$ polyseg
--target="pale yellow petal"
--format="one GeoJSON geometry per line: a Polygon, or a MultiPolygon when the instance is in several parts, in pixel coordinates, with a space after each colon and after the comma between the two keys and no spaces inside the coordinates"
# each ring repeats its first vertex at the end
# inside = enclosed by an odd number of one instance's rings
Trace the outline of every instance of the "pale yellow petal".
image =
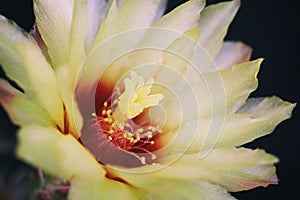
{"type": "Polygon", "coordinates": [[[67,65],[74,70],[74,75],[76,72],[76,70],[80,65],[82,63],[85,56],[85,44],[88,22],[88,11],[87,13],[88,6],[86,0],[67,0],[63,2],[57,1],[51,1],[53,2],[34,0],[34,9],[36,17],[36,21],[39,31],[44,42],[48,48],[48,52],[49,54],[54,68],[60,67],[62,65],[67,65]]]}
{"type": "Polygon", "coordinates": [[[105,172],[101,167],[101,166],[87,150],[71,135],[65,135],[53,128],[48,128],[36,125],[31,125],[20,129],[18,133],[18,137],[17,156],[23,160],[37,167],[40,167],[44,170],[52,175],[69,179],[76,175],[85,176],[83,177],[101,180],[104,178],[105,172]]]}
{"type": "Polygon", "coordinates": [[[204,180],[220,185],[230,191],[238,191],[251,189],[255,187],[264,186],[271,184],[276,184],[278,180],[277,180],[275,168],[273,164],[278,162],[278,160],[275,156],[266,153],[262,150],[254,150],[242,148],[230,148],[228,149],[215,149],[213,150],[203,158],[199,158],[199,154],[195,154],[183,155],[180,159],[170,166],[169,170],[162,170],[158,172],[159,176],[173,177],[175,179],[185,179],[204,180]],[[187,173],[179,173],[184,170],[187,173]]]}
{"type": "MultiPolygon", "coordinates": [[[[179,193],[174,196],[186,195],[185,191],[178,190],[185,184],[190,186],[196,183],[206,182],[210,184],[218,185],[230,191],[239,191],[252,188],[277,183],[277,179],[273,164],[279,160],[275,157],[266,153],[262,150],[254,150],[242,148],[231,148],[227,149],[215,149],[209,153],[206,157],[200,159],[198,154],[190,154],[184,155],[174,162],[162,167],[161,169],[154,171],[147,171],[147,167],[145,167],[145,173],[140,173],[134,174],[130,173],[114,172],[125,179],[130,183],[149,190],[155,192],[160,188],[167,188],[167,186],[156,186],[157,183],[165,183],[162,185],[167,185],[171,184],[175,191],[179,193]]],[[[200,194],[191,191],[189,194],[194,198],[200,194]]],[[[190,189],[183,187],[188,191],[190,189]]],[[[204,195],[210,195],[209,192],[204,195]]]]}
{"type": "Polygon", "coordinates": [[[118,8],[115,1],[112,3],[111,8],[106,18],[101,27],[94,43],[94,47],[95,47],[110,37],[111,37],[122,32],[144,27],[148,27],[152,24],[154,19],[156,15],[156,11],[158,7],[160,0],[139,1],[141,0],[133,0],[129,1],[123,1],[118,8]]]}
{"type": "Polygon", "coordinates": [[[87,57],[83,66],[84,70],[81,75],[82,79],[81,84],[86,84],[93,85],[100,78],[101,74],[112,82],[116,82],[124,72],[123,67],[127,65],[127,56],[121,62],[120,57],[129,51],[132,51],[145,33],[148,27],[153,23],[160,0],[156,0],[144,1],[135,0],[131,1],[122,1],[118,8],[116,0],[113,2],[107,17],[102,24],[94,43],[93,47],[90,53],[87,57]],[[115,64],[106,73],[111,75],[102,74],[107,67],[112,64],[115,64]],[[112,63],[118,60],[119,63],[112,63]]]}
{"type": "Polygon", "coordinates": [[[66,0],[62,1],[58,0],[48,1],[34,0],[34,10],[36,18],[36,22],[40,33],[41,33],[42,38],[48,48],[48,52],[51,58],[54,67],[58,67],[59,65],[67,63],[69,58],[69,47],[72,19],[73,16],[74,0],[66,0]]]}
{"type": "MultiPolygon", "coordinates": [[[[203,179],[197,179],[197,175],[191,178],[190,176],[181,179],[175,176],[182,175],[182,177],[190,172],[185,170],[197,171],[192,166],[188,168],[183,167],[180,172],[176,171],[177,174],[174,176],[169,176],[170,174],[173,175],[173,166],[171,165],[160,170],[153,172],[148,172],[146,168],[145,173],[123,173],[119,171],[115,171],[114,173],[128,181],[128,183],[138,187],[147,194],[148,199],[162,200],[169,199],[179,200],[183,199],[192,200],[197,199],[204,200],[208,199],[221,200],[227,199],[225,200],[235,199],[223,188],[216,184],[209,183],[203,179]]],[[[198,169],[201,170],[201,168],[198,169]]]]}
{"type": "Polygon", "coordinates": [[[237,108],[244,104],[245,100],[247,99],[251,92],[252,92],[257,88],[258,84],[257,75],[261,65],[262,59],[258,59],[253,61],[252,61],[233,66],[233,69],[229,70],[224,70],[220,71],[220,75],[224,84],[224,87],[226,95],[226,104],[228,111],[235,112],[237,108]]]}
{"type": "Polygon", "coordinates": [[[66,126],[64,130],[65,133],[69,133],[73,135],[76,139],[80,137],[80,132],[82,125],[82,118],[76,101],[75,100],[75,89],[73,80],[72,71],[68,66],[64,65],[56,69],[56,75],[58,84],[60,85],[59,90],[61,94],[61,96],[64,102],[65,116],[67,120],[66,122],[65,120],[66,126]]]}
{"type": "MultiPolygon", "coordinates": [[[[227,114],[224,122],[224,126],[217,132],[212,128],[210,128],[210,120],[201,120],[201,127],[193,144],[190,148],[190,151],[193,152],[199,151],[202,144],[209,143],[215,143],[215,147],[214,145],[213,148],[220,147],[228,147],[239,146],[271,133],[279,123],[289,118],[293,109],[296,105],[284,101],[276,97],[270,97],[266,98],[259,98],[249,99],[246,104],[239,109],[236,114],[227,114]],[[218,135],[219,137],[214,139],[211,135],[218,135]]],[[[209,151],[211,149],[205,149],[209,151]]]]}
{"type": "Polygon", "coordinates": [[[232,0],[234,1],[224,2],[205,7],[203,11],[201,12],[201,16],[199,21],[199,25],[201,33],[201,36],[199,41],[204,48],[211,57],[215,58],[219,52],[222,46],[224,37],[225,37],[228,28],[234,17],[235,16],[240,5],[240,0],[232,0]]]}
{"type": "Polygon", "coordinates": [[[70,33],[69,50],[69,60],[67,64],[62,64],[56,68],[57,81],[59,82],[61,95],[63,99],[65,108],[65,114],[68,120],[66,129],[63,131],[73,134],[77,139],[80,135],[81,123],[81,119],[77,105],[74,101],[74,95],[75,87],[74,85],[78,70],[85,58],[85,43],[86,35],[87,23],[88,19],[87,18],[87,4],[86,0],[75,0],[74,3],[73,13],[70,33]]]}
{"type": "Polygon", "coordinates": [[[162,200],[168,199],[177,200],[183,200],[181,199],[190,200],[196,200],[194,199],[201,200],[234,200],[235,198],[229,194],[226,190],[218,185],[212,184],[202,181],[177,181],[165,179],[157,179],[157,184],[153,183],[146,187],[147,189],[149,199],[162,200]]]}
{"type": "Polygon", "coordinates": [[[0,104],[4,107],[13,123],[20,126],[23,126],[34,123],[39,124],[45,126],[51,126],[55,127],[56,126],[52,120],[49,114],[38,105],[31,101],[27,96],[16,89],[10,85],[7,81],[0,79],[0,104]]]}
{"type": "Polygon", "coordinates": [[[179,6],[169,13],[165,15],[159,20],[153,24],[153,27],[156,27],[173,30],[177,32],[183,33],[191,29],[197,28],[200,15],[200,13],[204,7],[206,1],[202,0],[191,0],[179,6]]]}
{"type": "Polygon", "coordinates": [[[284,101],[277,97],[273,97],[261,98],[255,98],[247,100],[247,103],[238,109],[237,113],[233,115],[229,115],[225,122],[225,126],[222,133],[220,138],[217,144],[219,146],[238,146],[252,141],[255,139],[271,133],[279,123],[289,118],[290,118],[293,108],[294,110],[295,105],[288,102],[284,101]]]}
{"type": "Polygon", "coordinates": [[[156,84],[160,84],[167,88],[173,88],[177,83],[183,76],[186,71],[188,66],[190,65],[189,61],[190,61],[194,54],[194,49],[197,44],[196,42],[199,37],[199,29],[195,28],[197,29],[192,29],[184,33],[182,37],[175,40],[171,45],[167,47],[165,51],[162,52],[161,66],[155,71],[153,76],[156,84]]]}
{"type": "Polygon", "coordinates": [[[7,76],[18,84],[24,91],[26,95],[36,103],[37,103],[47,111],[57,125],[62,128],[64,127],[63,122],[63,104],[59,93],[58,86],[54,72],[43,55],[41,50],[32,38],[27,34],[21,32],[15,24],[8,21],[2,16],[0,19],[1,26],[0,33],[0,52],[1,50],[0,58],[0,62],[7,76]]]}
{"type": "MultiPolygon", "coordinates": [[[[178,39],[182,37],[184,33],[194,30],[198,27],[199,14],[203,8],[205,3],[201,0],[193,0],[185,3],[175,9],[169,13],[165,15],[159,20],[152,25],[152,28],[147,30],[145,34],[139,42],[135,47],[138,51],[131,52],[130,56],[129,54],[130,61],[129,65],[137,66],[143,64],[154,63],[158,63],[162,61],[162,51],[167,48],[178,39]]],[[[144,73],[148,75],[148,72],[144,73]]],[[[144,71],[147,71],[146,68],[144,71]]]]}
{"type": "Polygon", "coordinates": [[[234,66],[230,69],[209,72],[207,73],[202,73],[200,69],[188,68],[190,69],[194,69],[184,76],[189,82],[191,84],[182,84],[183,86],[179,88],[178,97],[188,104],[191,98],[197,99],[198,103],[199,111],[198,115],[191,116],[191,119],[195,119],[200,116],[202,118],[210,118],[215,113],[235,112],[245,101],[250,94],[252,92],[257,88],[258,82],[256,77],[262,61],[262,59],[258,59],[253,61],[242,63],[234,66]],[[186,90],[190,89],[191,87],[194,91],[194,93],[185,93],[186,90]]]}
{"type": "MultiPolygon", "coordinates": [[[[80,67],[85,57],[85,43],[88,18],[87,5],[88,2],[85,0],[74,0],[74,4],[71,28],[69,46],[69,64],[72,69],[74,69],[74,73],[76,73],[78,68],[80,67]]],[[[75,74],[72,76],[75,77],[75,74]]]]}
{"type": "Polygon", "coordinates": [[[101,180],[94,178],[93,179],[80,176],[76,177],[76,175],[71,181],[71,187],[69,195],[68,194],[68,199],[73,200],[79,200],[88,199],[92,200],[97,199],[105,200],[118,199],[131,200],[146,199],[144,194],[140,191],[133,187],[125,183],[110,179],[106,178],[101,180]]]}

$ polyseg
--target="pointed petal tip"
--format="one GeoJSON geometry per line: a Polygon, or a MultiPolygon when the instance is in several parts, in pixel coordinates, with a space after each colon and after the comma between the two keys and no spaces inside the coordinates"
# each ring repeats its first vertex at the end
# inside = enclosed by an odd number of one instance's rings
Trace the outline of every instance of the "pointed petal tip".
{"type": "Polygon", "coordinates": [[[255,76],[256,78],[257,76],[257,75],[261,66],[261,65],[264,60],[264,58],[260,58],[250,61],[240,63],[233,66],[233,70],[241,67],[245,67],[250,68],[256,71],[255,76]]]}
{"type": "Polygon", "coordinates": [[[251,189],[259,187],[267,187],[270,185],[277,185],[279,181],[279,180],[276,174],[276,167],[272,165],[264,165],[266,166],[261,166],[253,167],[246,169],[243,170],[242,173],[243,171],[246,175],[250,175],[250,178],[252,175],[252,179],[242,179],[241,178],[240,183],[244,184],[244,186],[240,188],[237,188],[237,190],[232,190],[235,191],[242,191],[251,189]]]}
{"type": "Polygon", "coordinates": [[[282,120],[286,120],[292,117],[293,110],[296,108],[297,104],[298,103],[292,103],[288,101],[282,100],[281,98],[277,97],[275,95],[269,98],[272,99],[270,98],[275,99],[277,98],[279,103],[277,104],[282,104],[285,108],[286,106],[286,117],[282,120]]]}
{"type": "Polygon", "coordinates": [[[278,97],[275,95],[269,97],[267,98],[271,101],[275,101],[274,102],[285,107],[290,111],[292,112],[293,110],[297,105],[297,103],[292,103],[288,101],[281,99],[283,98],[278,97]]]}
{"type": "Polygon", "coordinates": [[[230,2],[227,3],[226,1],[224,4],[228,3],[227,4],[228,6],[229,7],[234,10],[233,11],[233,12],[237,12],[241,6],[241,1],[239,0],[234,0],[230,2]]]}
{"type": "Polygon", "coordinates": [[[238,9],[241,5],[241,0],[233,0],[232,3],[234,5],[238,7],[238,9]]]}
{"type": "Polygon", "coordinates": [[[241,0],[233,0],[229,1],[225,1],[214,4],[212,4],[212,6],[220,4],[218,5],[225,5],[229,7],[233,6],[233,8],[237,8],[238,9],[241,5],[241,0]]]}
{"type": "Polygon", "coordinates": [[[266,59],[264,58],[259,58],[255,60],[253,60],[259,63],[260,64],[266,59]]]}
{"type": "Polygon", "coordinates": [[[206,0],[197,0],[199,4],[199,6],[201,9],[201,11],[203,7],[204,8],[206,4],[206,0]]]}
{"type": "Polygon", "coordinates": [[[280,159],[276,156],[270,153],[266,152],[266,150],[260,148],[256,148],[256,149],[250,151],[253,151],[255,153],[260,153],[262,155],[267,155],[264,160],[270,162],[268,163],[272,163],[274,164],[279,163],[280,159]]]}
{"type": "Polygon", "coordinates": [[[253,50],[251,46],[248,45],[241,41],[237,41],[236,45],[241,49],[243,49],[243,51],[244,51],[247,52],[245,51],[252,53],[253,50]]]}

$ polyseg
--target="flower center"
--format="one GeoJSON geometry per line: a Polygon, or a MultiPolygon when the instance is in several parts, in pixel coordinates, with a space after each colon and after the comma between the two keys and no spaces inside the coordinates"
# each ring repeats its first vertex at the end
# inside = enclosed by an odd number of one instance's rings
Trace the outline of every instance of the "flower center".
{"type": "Polygon", "coordinates": [[[114,118],[121,123],[129,119],[132,119],[137,116],[146,108],[153,106],[158,105],[159,101],[163,98],[162,94],[158,94],[150,95],[150,93],[154,82],[153,78],[147,81],[149,82],[145,83],[142,77],[137,75],[135,72],[131,72],[131,79],[125,79],[124,83],[125,85],[125,90],[121,95],[119,98],[118,104],[117,108],[114,113],[114,118]]]}
{"type": "Polygon", "coordinates": [[[142,77],[138,76],[135,72],[131,72],[130,77],[124,80],[124,88],[122,92],[119,87],[105,100],[97,111],[97,113],[93,113],[93,127],[95,131],[92,136],[90,143],[93,143],[91,151],[102,164],[119,165],[127,167],[134,167],[143,165],[152,164],[157,161],[158,157],[154,152],[156,150],[161,147],[158,140],[163,131],[160,126],[153,122],[151,120],[148,116],[148,108],[158,105],[163,96],[162,94],[150,94],[154,81],[151,79],[146,82],[145,83],[142,77]]]}

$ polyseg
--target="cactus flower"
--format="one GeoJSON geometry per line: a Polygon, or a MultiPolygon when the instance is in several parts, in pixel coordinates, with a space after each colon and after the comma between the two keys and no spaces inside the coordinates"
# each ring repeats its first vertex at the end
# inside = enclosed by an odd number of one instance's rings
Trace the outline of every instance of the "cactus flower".
{"type": "Polygon", "coordinates": [[[227,30],[240,5],[240,1],[236,0],[216,4],[205,7],[205,0],[190,0],[163,16],[166,0],[115,0],[111,1],[93,0],[54,0],[50,1],[34,0],[34,11],[36,18],[34,29],[28,34],[13,22],[0,16],[0,64],[8,78],[0,80],[0,101],[13,123],[19,126],[16,154],[18,158],[44,171],[45,173],[64,181],[67,197],[72,200],[97,199],[235,199],[230,193],[278,183],[274,164],[279,161],[276,157],[260,149],[252,150],[242,146],[247,143],[272,132],[279,123],[289,117],[295,105],[275,97],[257,98],[249,98],[250,93],[257,88],[258,82],[256,78],[262,59],[250,60],[251,48],[241,42],[224,41],[227,30]]]}

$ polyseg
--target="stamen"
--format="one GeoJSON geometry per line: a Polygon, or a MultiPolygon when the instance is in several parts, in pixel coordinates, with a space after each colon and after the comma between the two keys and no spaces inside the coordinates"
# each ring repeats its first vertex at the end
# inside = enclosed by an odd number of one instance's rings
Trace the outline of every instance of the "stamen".
{"type": "Polygon", "coordinates": [[[100,110],[101,115],[99,117],[94,113],[91,114],[96,118],[96,123],[100,123],[100,128],[103,133],[106,134],[108,141],[119,147],[123,149],[136,158],[140,161],[142,165],[145,165],[147,160],[144,156],[139,156],[136,151],[144,152],[150,155],[152,160],[154,160],[158,157],[155,154],[146,149],[146,145],[154,145],[155,141],[151,139],[157,134],[159,130],[147,122],[149,125],[144,124],[144,127],[136,128],[137,125],[128,121],[129,122],[120,123],[116,122],[113,117],[112,112],[111,106],[105,102],[101,111],[100,110]]]}
{"type": "Polygon", "coordinates": [[[145,157],[141,157],[140,160],[143,165],[147,164],[146,163],[146,158],[145,157]]]}
{"type": "MultiPolygon", "coordinates": [[[[145,83],[142,77],[137,75],[134,71],[130,74],[131,78],[124,81],[125,89],[116,88],[114,92],[103,103],[101,108],[97,112],[91,114],[95,122],[93,126],[97,128],[96,130],[99,131],[99,141],[96,145],[98,149],[106,145],[104,152],[112,153],[121,151],[136,158],[141,165],[151,164],[154,163],[158,156],[153,153],[155,148],[157,148],[159,143],[155,142],[159,138],[158,133],[162,133],[162,129],[155,123],[147,119],[136,124],[134,118],[138,116],[148,107],[158,105],[159,101],[164,97],[160,94],[150,94],[154,81],[151,79],[145,83]],[[113,146],[116,146],[116,152],[106,148],[113,148],[113,146]]],[[[102,154],[96,157],[101,162],[102,154]]],[[[103,155],[108,156],[106,160],[110,160],[111,155],[103,155]]],[[[118,155],[112,157],[118,158],[118,155]]]]}

